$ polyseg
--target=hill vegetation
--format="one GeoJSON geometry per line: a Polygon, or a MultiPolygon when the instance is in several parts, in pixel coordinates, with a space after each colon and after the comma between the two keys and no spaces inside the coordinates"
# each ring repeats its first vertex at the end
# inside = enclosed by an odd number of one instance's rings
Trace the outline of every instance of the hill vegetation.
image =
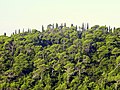
{"type": "Polygon", "coordinates": [[[120,90],[120,28],[116,28],[112,29],[109,27],[96,25],[90,28],[88,24],[85,26],[83,23],[81,27],[74,26],[72,23],[70,27],[66,27],[66,24],[58,26],[58,24],[54,25],[49,24],[45,31],[42,25],[42,32],[35,29],[21,32],[19,31],[14,33],[9,37],[5,34],[0,36],[0,90],[120,90]]]}

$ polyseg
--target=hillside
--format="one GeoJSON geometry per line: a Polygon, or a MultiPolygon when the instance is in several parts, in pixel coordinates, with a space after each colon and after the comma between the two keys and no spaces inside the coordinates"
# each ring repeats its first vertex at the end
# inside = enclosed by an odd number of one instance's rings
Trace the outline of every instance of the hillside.
{"type": "Polygon", "coordinates": [[[5,34],[0,37],[0,90],[120,90],[120,28],[116,28],[112,29],[109,27],[96,25],[90,28],[88,24],[87,24],[86,28],[84,24],[80,27],[74,26],[72,23],[70,27],[66,27],[66,24],[58,26],[58,24],[54,25],[49,24],[45,31],[42,25],[42,32],[35,29],[21,32],[20,30],[14,33],[9,37],[5,34]]]}

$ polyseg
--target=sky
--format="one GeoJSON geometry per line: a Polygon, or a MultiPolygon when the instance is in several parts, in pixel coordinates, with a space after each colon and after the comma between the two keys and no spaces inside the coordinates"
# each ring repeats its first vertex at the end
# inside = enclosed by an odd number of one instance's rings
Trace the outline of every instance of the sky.
{"type": "Polygon", "coordinates": [[[45,27],[49,24],[57,23],[59,24],[63,23],[67,23],[67,27],[68,25],[69,27],[72,22],[75,25],[81,26],[82,22],[91,24],[90,25],[90,26],[97,25],[105,25],[113,27],[119,27],[120,25],[120,0],[0,0],[0,35],[3,35],[5,31],[8,34],[6,35],[10,35],[16,30],[21,29],[22,32],[23,27],[26,31],[28,28],[32,29],[36,29],[41,31],[41,26],[44,25],[45,27]]]}

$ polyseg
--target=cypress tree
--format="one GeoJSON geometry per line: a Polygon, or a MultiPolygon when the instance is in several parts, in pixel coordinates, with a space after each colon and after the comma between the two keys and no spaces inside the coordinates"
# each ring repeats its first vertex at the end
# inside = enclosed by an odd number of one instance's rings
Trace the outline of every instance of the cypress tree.
{"type": "Polygon", "coordinates": [[[58,28],[58,24],[56,22],[56,28],[58,28]]]}
{"type": "Polygon", "coordinates": [[[54,23],[52,26],[53,30],[54,28],[54,23]]]}
{"type": "Polygon", "coordinates": [[[111,29],[109,25],[108,31],[109,30],[111,29]]]}
{"type": "Polygon", "coordinates": [[[117,29],[115,28],[114,26],[113,30],[117,29]]]}
{"type": "Polygon", "coordinates": [[[23,34],[24,32],[24,27],[23,29],[23,34]]]}
{"type": "Polygon", "coordinates": [[[84,23],[82,23],[82,31],[84,31],[85,30],[84,23]]]}
{"type": "Polygon", "coordinates": [[[74,24],[71,24],[71,28],[73,25],[74,24]]]}
{"type": "Polygon", "coordinates": [[[15,34],[17,34],[17,30],[15,30],[15,34]]]}
{"type": "Polygon", "coordinates": [[[29,29],[30,34],[31,33],[31,29],[29,29]]]}
{"type": "Polygon", "coordinates": [[[64,23],[64,27],[66,27],[66,23],[64,23]]]}
{"type": "Polygon", "coordinates": [[[89,29],[89,24],[87,22],[87,29],[89,29]]]}
{"type": "Polygon", "coordinates": [[[4,33],[4,36],[6,36],[6,33],[4,33]]]}
{"type": "Polygon", "coordinates": [[[108,27],[106,27],[107,32],[109,32],[108,27]]]}
{"type": "Polygon", "coordinates": [[[76,31],[77,29],[77,24],[76,26],[76,31]]]}
{"type": "Polygon", "coordinates": [[[63,26],[63,23],[61,23],[61,26],[63,26]]]}
{"type": "Polygon", "coordinates": [[[14,36],[14,31],[13,34],[14,36]]]}
{"type": "Polygon", "coordinates": [[[30,33],[30,29],[28,27],[28,33],[30,33]]]}
{"type": "Polygon", "coordinates": [[[20,28],[18,31],[19,35],[20,33],[20,28]]]}
{"type": "Polygon", "coordinates": [[[79,27],[79,32],[81,29],[79,25],[79,27]]]}
{"type": "Polygon", "coordinates": [[[44,32],[44,26],[42,24],[42,32],[44,32]]]}
{"type": "Polygon", "coordinates": [[[111,34],[112,32],[112,30],[110,26],[109,27],[108,29],[111,34]]]}

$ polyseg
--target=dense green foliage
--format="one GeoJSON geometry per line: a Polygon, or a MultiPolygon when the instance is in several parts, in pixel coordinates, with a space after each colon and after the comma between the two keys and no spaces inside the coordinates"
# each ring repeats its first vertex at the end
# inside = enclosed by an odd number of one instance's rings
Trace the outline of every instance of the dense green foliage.
{"type": "Polygon", "coordinates": [[[1,36],[0,37],[0,90],[120,90],[120,28],[117,28],[112,31],[112,30],[105,26],[101,26],[97,25],[93,26],[89,30],[87,26],[87,29],[82,28],[82,31],[76,30],[78,28],[72,25],[70,26],[72,27],[66,27],[66,25],[62,26],[64,27],[59,27],[57,23],[55,28],[51,28],[52,24],[48,26],[48,27],[46,31],[42,25],[42,32],[38,31],[34,29],[32,31],[28,30],[28,32],[16,33],[12,35],[9,37],[5,34],[1,36]]]}

